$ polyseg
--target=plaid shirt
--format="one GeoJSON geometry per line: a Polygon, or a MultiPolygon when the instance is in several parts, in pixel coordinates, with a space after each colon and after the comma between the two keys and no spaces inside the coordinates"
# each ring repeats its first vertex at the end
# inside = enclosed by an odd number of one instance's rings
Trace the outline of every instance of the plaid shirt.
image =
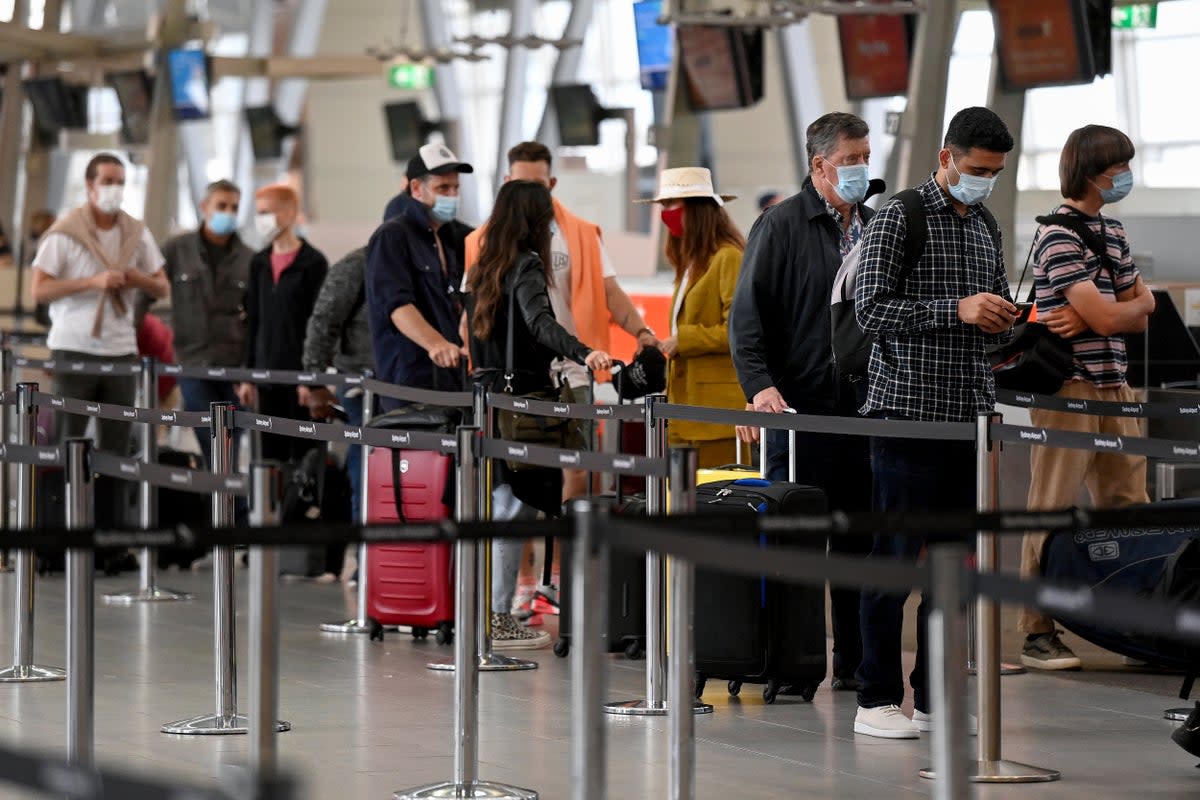
{"type": "Polygon", "coordinates": [[[968,421],[995,408],[995,381],[984,349],[1007,339],[1010,334],[990,335],[957,319],[958,300],[984,291],[1011,299],[1002,252],[998,252],[979,207],[969,207],[965,216],[960,216],[932,176],[918,188],[924,198],[929,235],[922,258],[908,276],[902,275],[906,220],[902,204],[894,199],[884,204],[864,232],[856,283],[855,310],[862,330],[876,335],[869,366],[869,393],[862,413],[892,415],[922,421],[968,421]]]}

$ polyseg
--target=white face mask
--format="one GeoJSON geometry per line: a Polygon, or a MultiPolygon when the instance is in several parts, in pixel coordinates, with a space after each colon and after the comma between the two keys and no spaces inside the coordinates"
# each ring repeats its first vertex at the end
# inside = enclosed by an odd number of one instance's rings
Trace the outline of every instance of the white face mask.
{"type": "Polygon", "coordinates": [[[255,215],[255,229],[258,236],[266,240],[273,240],[276,236],[278,232],[278,226],[275,214],[271,213],[261,213],[255,215]]]}
{"type": "Polygon", "coordinates": [[[115,184],[95,186],[95,206],[104,213],[111,215],[116,213],[122,206],[124,195],[124,186],[115,184]]]}

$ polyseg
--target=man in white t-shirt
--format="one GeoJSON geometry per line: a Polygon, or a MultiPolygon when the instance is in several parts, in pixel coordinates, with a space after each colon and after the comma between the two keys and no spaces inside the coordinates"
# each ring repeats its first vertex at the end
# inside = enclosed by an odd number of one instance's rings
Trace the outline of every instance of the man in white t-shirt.
{"type": "MultiPolygon", "coordinates": [[[[144,224],[120,210],[125,182],[124,162],[112,154],[99,154],[89,162],[85,171],[88,203],[66,213],[45,233],[33,263],[32,291],[35,302],[48,304],[51,326],[46,340],[56,361],[137,362],[137,348],[134,315],[139,291],[157,299],[167,296],[170,287],[163,269],[164,259],[144,224]]],[[[133,405],[136,383],[134,376],[68,374],[60,371],[53,376],[53,390],[56,394],[94,402],[133,405]]],[[[129,445],[129,424],[111,420],[97,420],[100,450],[125,456],[129,445]]],[[[58,421],[60,440],[84,435],[88,418],[63,414],[58,421]]]]}

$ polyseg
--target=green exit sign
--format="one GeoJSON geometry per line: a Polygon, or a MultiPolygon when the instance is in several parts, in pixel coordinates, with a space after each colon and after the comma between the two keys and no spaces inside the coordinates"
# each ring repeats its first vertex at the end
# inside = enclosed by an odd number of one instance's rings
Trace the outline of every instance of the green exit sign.
{"type": "Polygon", "coordinates": [[[433,77],[431,68],[418,64],[395,64],[387,67],[387,80],[390,87],[399,89],[414,90],[429,89],[432,85],[433,77]]]}
{"type": "Polygon", "coordinates": [[[1121,29],[1156,28],[1157,18],[1157,3],[1146,3],[1142,4],[1113,6],[1113,27],[1121,29]]]}

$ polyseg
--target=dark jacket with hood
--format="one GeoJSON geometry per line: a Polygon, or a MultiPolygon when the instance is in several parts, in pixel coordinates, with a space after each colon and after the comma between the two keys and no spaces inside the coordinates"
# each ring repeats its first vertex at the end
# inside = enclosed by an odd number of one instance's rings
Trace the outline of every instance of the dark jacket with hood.
{"type": "Polygon", "coordinates": [[[462,345],[459,328],[462,309],[459,293],[463,275],[464,241],[472,227],[456,220],[440,225],[435,232],[426,206],[410,196],[401,194],[389,203],[384,222],[373,235],[367,247],[366,298],[369,323],[378,377],[383,381],[409,386],[453,391],[464,389],[461,370],[436,368],[424,348],[401,333],[391,321],[392,312],[406,305],[413,304],[428,323],[450,343],[462,345]],[[445,258],[445,270],[438,252],[439,241],[445,258]]]}
{"type": "MultiPolygon", "coordinates": [[[[838,402],[839,381],[832,350],[830,305],[834,279],[842,260],[838,246],[842,234],[809,177],[798,193],[763,212],[750,230],[729,318],[730,349],[738,378],[748,402],[760,391],[775,385],[790,406],[804,413],[830,413],[838,402]]],[[[882,180],[871,180],[868,198],[885,190],[882,180]]],[[[862,204],[857,205],[865,226],[874,211],[862,204]]]]}

